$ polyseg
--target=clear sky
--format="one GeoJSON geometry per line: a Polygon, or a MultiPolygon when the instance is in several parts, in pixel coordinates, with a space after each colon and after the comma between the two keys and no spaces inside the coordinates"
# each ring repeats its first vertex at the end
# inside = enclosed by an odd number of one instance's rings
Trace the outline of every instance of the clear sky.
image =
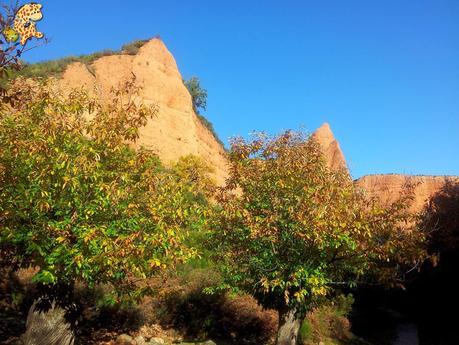
{"type": "Polygon", "coordinates": [[[49,45],[29,52],[25,60],[36,61],[89,53],[107,48],[116,49],[129,41],[160,35],[176,59],[183,78],[197,75],[208,92],[208,109],[204,114],[213,124],[218,134],[225,143],[234,135],[247,135],[256,129],[276,133],[288,128],[313,130],[325,122],[329,122],[343,150],[354,177],[375,173],[444,174],[459,175],[459,0],[396,0],[238,1],[195,0],[171,1],[106,1],[102,0],[82,1],[42,0],[45,18],[38,26],[52,40],[49,45]]]}

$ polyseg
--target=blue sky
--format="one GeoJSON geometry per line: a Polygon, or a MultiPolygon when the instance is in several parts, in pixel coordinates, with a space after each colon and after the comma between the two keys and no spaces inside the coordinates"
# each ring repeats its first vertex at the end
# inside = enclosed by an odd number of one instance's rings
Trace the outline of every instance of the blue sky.
{"type": "Polygon", "coordinates": [[[375,173],[393,173],[459,175],[459,1],[451,0],[273,1],[151,1],[43,1],[45,18],[38,26],[52,40],[49,45],[30,51],[25,58],[30,62],[93,52],[107,48],[116,49],[128,41],[160,35],[175,57],[184,79],[196,74],[208,92],[208,108],[205,113],[224,142],[234,135],[247,135],[256,129],[276,133],[289,128],[313,130],[325,122],[329,122],[343,150],[354,177],[375,173]]]}

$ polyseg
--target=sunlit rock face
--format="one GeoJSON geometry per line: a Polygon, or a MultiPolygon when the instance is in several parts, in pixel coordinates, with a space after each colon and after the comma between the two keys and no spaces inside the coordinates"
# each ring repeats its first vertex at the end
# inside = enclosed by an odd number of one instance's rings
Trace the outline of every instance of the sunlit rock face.
{"type": "Polygon", "coordinates": [[[347,169],[346,162],[342,151],[338,142],[335,138],[328,123],[325,123],[320,127],[313,133],[311,137],[320,145],[324,154],[327,164],[329,168],[334,169],[342,168],[347,169]]]}
{"type": "Polygon", "coordinates": [[[118,55],[106,56],[98,59],[88,67],[81,63],[71,64],[64,73],[59,83],[63,89],[69,89],[77,87],[83,87],[102,98],[106,97],[110,90],[133,78],[140,89],[140,95],[144,104],[154,103],[159,106],[159,113],[142,128],[138,144],[153,149],[166,164],[173,162],[184,155],[193,154],[201,157],[215,169],[215,177],[219,185],[223,183],[227,174],[227,165],[224,149],[205,126],[200,122],[193,109],[191,96],[183,83],[182,78],[174,58],[160,39],[152,39],[141,48],[136,55],[118,55]]]}
{"type": "MultiPolygon", "coordinates": [[[[395,174],[366,175],[354,181],[356,186],[366,191],[370,196],[374,196],[381,200],[383,204],[389,204],[397,200],[403,194],[407,192],[411,189],[414,197],[409,209],[413,212],[420,212],[432,196],[433,196],[449,183],[459,183],[459,177],[455,176],[418,176],[395,174]]],[[[342,168],[348,168],[342,151],[338,142],[335,138],[329,125],[326,123],[313,133],[312,137],[318,142],[321,147],[328,166],[333,169],[342,168]]]]}
{"type": "MultiPolygon", "coordinates": [[[[134,78],[143,102],[159,104],[159,113],[141,131],[139,144],[153,149],[166,164],[176,161],[179,157],[189,154],[198,155],[215,169],[215,178],[219,184],[223,184],[227,175],[228,167],[224,149],[205,126],[199,120],[193,110],[191,97],[183,83],[182,78],[174,58],[160,39],[152,39],[141,48],[136,55],[114,55],[99,58],[89,67],[81,63],[74,63],[69,66],[59,82],[63,89],[83,87],[102,98],[106,97],[111,88],[115,88],[125,81],[134,78]]],[[[355,181],[356,186],[362,188],[385,203],[394,202],[409,185],[414,187],[413,211],[419,211],[430,197],[436,193],[449,181],[458,182],[459,177],[391,175],[368,175],[355,181]]],[[[329,124],[325,123],[312,134],[322,149],[327,164],[331,169],[347,168],[346,160],[338,142],[335,138],[329,124]]]]}
{"type": "Polygon", "coordinates": [[[372,175],[364,176],[355,181],[355,185],[363,189],[373,196],[377,196],[385,205],[395,201],[405,192],[412,188],[414,198],[410,207],[411,211],[416,212],[421,211],[428,201],[444,187],[449,183],[459,183],[459,177],[453,176],[416,176],[393,174],[386,174],[382,175],[372,175]]]}

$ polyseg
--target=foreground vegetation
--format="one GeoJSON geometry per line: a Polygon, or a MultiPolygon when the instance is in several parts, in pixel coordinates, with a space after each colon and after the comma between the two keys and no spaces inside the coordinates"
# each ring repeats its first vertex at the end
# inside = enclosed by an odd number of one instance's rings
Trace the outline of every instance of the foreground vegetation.
{"type": "MultiPolygon", "coordinates": [[[[250,141],[234,139],[229,152],[230,174],[226,187],[217,188],[210,175],[211,169],[196,157],[186,157],[166,168],[151,151],[138,146],[139,130],[158,110],[135,102],[136,89],[130,81],[103,103],[78,89],[66,95],[57,92],[46,78],[60,75],[70,63],[81,62],[88,66],[99,57],[116,54],[135,54],[146,41],[134,41],[117,52],[109,51],[29,65],[21,69],[19,58],[23,51],[11,42],[1,42],[0,130],[0,340],[24,333],[24,342],[51,334],[61,345],[77,343],[106,343],[125,331],[133,335],[161,335],[166,341],[218,339],[237,344],[367,344],[352,334],[348,317],[352,310],[353,296],[344,294],[363,283],[401,287],[408,275],[423,267],[413,299],[437,316],[443,312],[437,308],[455,299],[456,290],[451,279],[457,266],[457,219],[450,215],[458,214],[457,186],[447,186],[437,195],[419,220],[411,218],[407,211],[409,194],[385,208],[355,189],[346,172],[329,170],[316,143],[303,134],[285,132],[276,137],[261,135],[250,141]],[[437,259],[425,263],[427,254],[440,259],[440,270],[436,269],[437,259]],[[426,250],[426,233],[437,229],[426,250]],[[58,321],[50,328],[43,318],[58,321]],[[431,274],[439,280],[432,284],[431,274]],[[424,303],[426,294],[432,302],[424,303]]],[[[184,83],[191,95],[195,112],[206,127],[217,137],[211,124],[198,112],[206,108],[207,92],[194,77],[184,83]]],[[[1,31],[11,25],[11,11],[0,17],[1,31]]]]}
{"type": "Polygon", "coordinates": [[[237,287],[254,296],[262,306],[276,310],[279,314],[279,328],[277,344],[295,344],[302,319],[314,306],[320,305],[344,286],[353,287],[365,281],[394,285],[402,281],[404,268],[416,267],[424,261],[426,255],[423,249],[424,237],[422,232],[407,228],[410,221],[407,199],[403,198],[389,207],[382,207],[377,200],[368,198],[358,191],[345,171],[337,171],[327,168],[321,149],[315,141],[301,134],[286,132],[272,139],[262,134],[248,142],[240,138],[233,140],[229,155],[230,163],[230,175],[225,186],[217,196],[218,206],[211,235],[216,260],[221,263],[229,286],[237,287]]]}
{"type": "Polygon", "coordinates": [[[87,340],[88,330],[107,325],[107,319],[114,320],[118,312],[137,310],[143,317],[128,326],[139,327],[143,323],[153,322],[177,329],[190,338],[223,338],[243,343],[309,344],[319,340],[343,344],[355,341],[346,318],[353,300],[341,296],[343,290],[368,282],[394,286],[402,283],[405,271],[420,264],[426,256],[423,233],[406,227],[415,224],[406,211],[407,198],[385,208],[356,190],[346,172],[329,170],[316,143],[305,135],[287,132],[273,138],[261,135],[250,141],[234,139],[229,154],[230,174],[226,187],[216,188],[206,165],[195,157],[185,157],[172,167],[164,167],[153,153],[136,145],[140,130],[157,109],[136,103],[134,83],[127,83],[104,104],[78,89],[67,95],[58,93],[49,82],[33,82],[18,78],[3,97],[0,112],[0,258],[10,277],[20,269],[32,269],[29,283],[6,288],[8,303],[32,307],[31,311],[62,308],[75,328],[56,329],[87,340]]]}
{"type": "Polygon", "coordinates": [[[206,194],[198,188],[210,188],[211,180],[201,180],[199,166],[191,159],[180,160],[171,170],[162,168],[155,154],[142,148],[136,150],[130,147],[138,137],[138,130],[156,113],[156,108],[138,105],[134,102],[135,90],[132,82],[115,92],[111,101],[103,104],[77,90],[66,96],[54,92],[48,83],[36,84],[19,79],[12,85],[2,107],[0,129],[0,140],[2,147],[0,158],[0,199],[1,220],[0,247],[2,264],[15,269],[34,267],[38,268],[32,280],[42,292],[37,302],[52,299],[65,308],[71,304],[75,284],[83,284],[89,290],[101,284],[110,286],[111,303],[119,303],[122,298],[137,299],[150,288],[138,282],[196,255],[196,251],[185,243],[186,232],[192,229],[196,231],[205,223],[203,216],[206,194]]]}

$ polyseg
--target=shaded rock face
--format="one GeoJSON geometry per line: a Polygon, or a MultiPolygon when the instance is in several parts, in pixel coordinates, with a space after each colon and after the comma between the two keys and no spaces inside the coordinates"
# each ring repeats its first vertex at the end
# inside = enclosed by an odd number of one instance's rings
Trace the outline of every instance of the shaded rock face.
{"type": "Polygon", "coordinates": [[[111,88],[115,88],[125,81],[135,78],[135,83],[141,88],[140,95],[145,104],[158,104],[159,110],[157,117],[151,119],[145,127],[141,129],[139,143],[155,151],[164,163],[168,164],[175,161],[182,156],[192,154],[199,156],[215,169],[215,177],[218,183],[222,184],[226,178],[227,164],[224,150],[206,127],[202,125],[193,110],[191,96],[183,83],[181,75],[174,59],[161,40],[153,39],[143,46],[136,55],[116,55],[103,57],[95,61],[89,68],[82,63],[74,63],[67,68],[59,82],[63,89],[82,87],[102,98],[106,97],[111,88]]]}
{"type": "Polygon", "coordinates": [[[347,165],[345,159],[338,142],[335,138],[328,123],[325,123],[313,133],[311,137],[320,145],[324,154],[326,161],[328,167],[332,169],[337,169],[342,168],[347,169],[347,165]]]}
{"type": "Polygon", "coordinates": [[[365,176],[355,181],[355,185],[365,190],[372,196],[377,196],[384,204],[388,204],[397,200],[411,185],[413,189],[414,199],[411,208],[411,212],[418,212],[422,210],[428,201],[449,183],[459,183],[459,177],[451,176],[416,176],[391,174],[385,175],[371,175],[365,176]]]}

